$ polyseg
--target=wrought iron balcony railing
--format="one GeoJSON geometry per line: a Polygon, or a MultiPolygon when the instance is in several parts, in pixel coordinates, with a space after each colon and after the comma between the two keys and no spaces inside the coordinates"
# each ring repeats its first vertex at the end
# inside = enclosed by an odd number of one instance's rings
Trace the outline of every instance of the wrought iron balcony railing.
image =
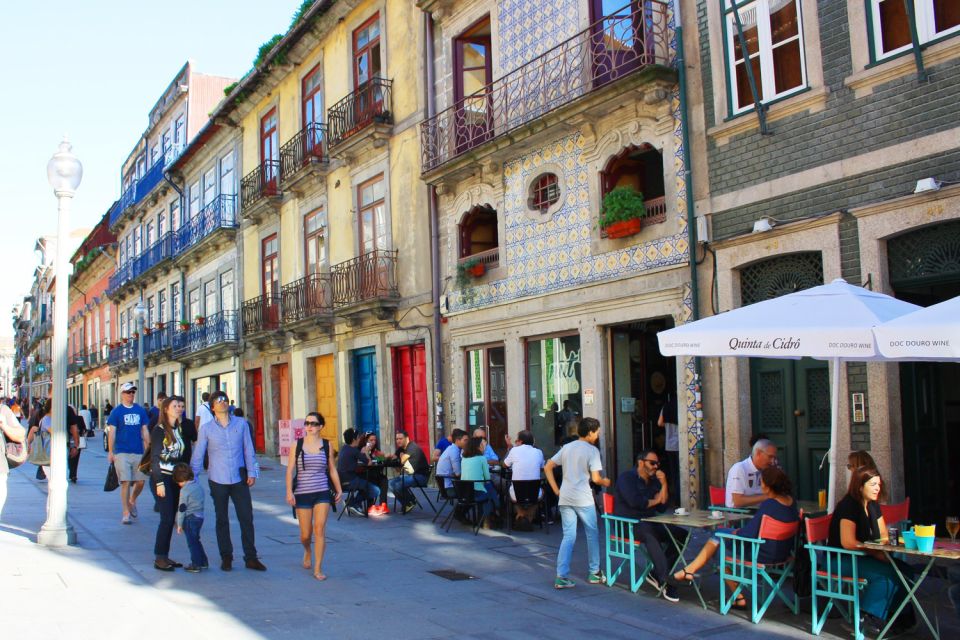
{"type": "Polygon", "coordinates": [[[246,301],[242,304],[242,315],[244,334],[249,335],[279,330],[281,322],[281,296],[265,294],[246,301]]]}
{"type": "Polygon", "coordinates": [[[160,329],[151,329],[149,334],[143,335],[144,355],[147,356],[169,350],[171,348],[174,326],[170,324],[160,329]]]}
{"type": "Polygon", "coordinates": [[[117,267],[115,273],[110,276],[108,283],[107,292],[108,296],[112,296],[123,286],[132,279],[133,267],[133,261],[130,260],[117,267]]]}
{"type": "Polygon", "coordinates": [[[281,164],[279,160],[265,160],[262,164],[245,176],[241,182],[241,209],[245,210],[265,197],[280,195],[279,183],[281,176],[281,164]]]}
{"type": "Polygon", "coordinates": [[[178,331],[173,334],[172,349],[174,357],[181,357],[213,347],[238,342],[237,312],[231,311],[223,311],[206,317],[203,322],[196,322],[187,329],[178,331]]]}
{"type": "Polygon", "coordinates": [[[670,49],[672,36],[666,3],[661,0],[643,0],[631,3],[481,89],[421,123],[422,171],[427,172],[490,140],[503,135],[593,91],[652,65],[669,66],[675,61],[670,49]]]}
{"type": "Polygon", "coordinates": [[[281,298],[282,296],[283,318],[284,323],[295,322],[317,316],[328,315],[332,312],[333,300],[330,275],[325,273],[316,273],[304,277],[282,287],[281,298]]]}
{"type": "Polygon", "coordinates": [[[375,250],[333,266],[330,275],[333,292],[333,307],[341,307],[378,299],[399,297],[396,274],[397,262],[397,251],[375,250]]]}
{"type": "Polygon", "coordinates": [[[110,366],[115,366],[124,364],[130,362],[138,357],[139,350],[138,339],[130,337],[126,343],[122,342],[110,348],[108,360],[110,366]]]}
{"type": "Polygon", "coordinates": [[[187,223],[178,229],[173,244],[173,255],[178,256],[186,252],[192,247],[219,229],[228,228],[232,229],[237,227],[236,204],[236,195],[221,194],[208,203],[204,208],[187,223]]]}
{"type": "Polygon", "coordinates": [[[132,261],[132,268],[129,279],[134,280],[142,276],[162,262],[172,257],[173,253],[172,232],[167,232],[156,241],[141,254],[132,261]]]}
{"type": "Polygon", "coordinates": [[[144,174],[141,178],[130,184],[121,196],[119,206],[111,210],[110,224],[111,228],[123,215],[126,210],[145,200],[158,184],[162,183],[164,173],[167,163],[163,160],[157,160],[144,174]]]}
{"type": "Polygon", "coordinates": [[[310,123],[280,148],[281,180],[284,181],[312,163],[324,163],[328,161],[326,149],[326,126],[319,123],[310,123]]]}
{"type": "Polygon", "coordinates": [[[392,80],[374,77],[328,109],[327,125],[330,138],[329,145],[335,146],[374,122],[388,123],[392,122],[392,106],[391,102],[392,80]]]}

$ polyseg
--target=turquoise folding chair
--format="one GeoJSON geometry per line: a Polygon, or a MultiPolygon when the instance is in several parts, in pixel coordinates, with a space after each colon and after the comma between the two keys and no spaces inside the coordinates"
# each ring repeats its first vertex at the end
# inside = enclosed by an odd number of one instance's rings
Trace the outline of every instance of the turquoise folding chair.
{"type": "Polygon", "coordinates": [[[653,565],[642,543],[634,539],[633,525],[639,523],[637,519],[625,518],[613,515],[614,507],[614,495],[605,493],[603,497],[604,514],[602,516],[605,525],[606,569],[607,582],[608,586],[613,586],[625,565],[629,565],[630,579],[630,588],[633,593],[637,592],[647,576],[653,570],[653,565]],[[636,559],[641,558],[643,566],[638,575],[636,559]],[[617,559],[621,560],[615,571],[612,570],[612,562],[617,559]]]}
{"type": "Polygon", "coordinates": [[[749,588],[751,604],[751,621],[756,624],[760,621],[776,596],[783,600],[795,615],[799,612],[798,598],[795,593],[790,598],[783,588],[792,573],[795,560],[792,556],[780,563],[760,563],[757,559],[761,546],[766,540],[781,541],[795,538],[799,529],[799,521],[787,524],[765,515],[762,519],[758,538],[748,538],[734,534],[718,533],[721,545],[720,553],[721,561],[721,593],[720,612],[726,615],[745,588],[749,588]],[[727,598],[727,581],[734,582],[738,584],[727,598]]]}
{"type": "Polygon", "coordinates": [[[812,634],[819,635],[835,602],[843,604],[837,606],[842,615],[854,628],[854,639],[863,640],[864,636],[860,629],[860,610],[859,593],[867,584],[866,580],[858,576],[858,558],[866,554],[860,551],[831,547],[824,544],[829,537],[829,532],[832,515],[821,516],[823,517],[806,519],[806,529],[808,542],[805,546],[809,551],[811,563],[812,599],[812,634]],[[825,598],[827,602],[821,613],[819,601],[825,598]]]}

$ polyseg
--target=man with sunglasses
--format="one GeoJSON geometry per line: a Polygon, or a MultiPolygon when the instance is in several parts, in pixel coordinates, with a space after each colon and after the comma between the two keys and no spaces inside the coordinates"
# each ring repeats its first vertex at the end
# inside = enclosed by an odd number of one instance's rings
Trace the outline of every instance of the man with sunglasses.
{"type": "Polygon", "coordinates": [[[135,402],[137,388],[134,382],[126,382],[121,385],[120,392],[121,404],[112,410],[107,423],[112,427],[108,434],[108,460],[115,465],[120,485],[120,493],[122,504],[122,524],[128,525],[138,516],[136,502],[144,487],[145,475],[139,471],[139,464],[148,442],[148,427],[149,420],[146,410],[135,402]]]}
{"type": "Polygon", "coordinates": [[[760,484],[760,474],[766,467],[777,464],[777,446],[771,440],[760,438],[753,444],[750,456],[745,459],[734,464],[728,472],[725,489],[726,493],[725,501],[726,507],[739,508],[744,508],[758,505],[767,498],[760,484]]]}
{"type": "Polygon", "coordinates": [[[252,502],[250,490],[259,476],[259,469],[250,432],[244,419],[229,414],[229,401],[225,392],[219,390],[212,393],[209,399],[215,418],[200,425],[198,437],[191,459],[191,466],[195,477],[199,477],[203,467],[204,454],[208,454],[208,480],[216,516],[216,535],[221,558],[221,571],[232,571],[233,553],[228,510],[229,502],[233,502],[240,528],[246,568],[261,571],[267,570],[258,558],[255,543],[252,502]]]}
{"type": "MultiPolygon", "coordinates": [[[[644,450],[637,455],[637,468],[625,471],[617,479],[614,491],[614,515],[639,520],[634,526],[635,539],[643,542],[654,565],[652,575],[648,574],[646,581],[661,593],[668,602],[678,602],[679,598],[675,586],[666,583],[669,573],[678,556],[675,548],[671,542],[665,525],[645,522],[644,518],[655,516],[665,510],[669,500],[669,495],[666,476],[662,470],[658,454],[652,450],[644,450]]],[[[670,525],[670,531],[682,547],[688,533],[684,529],[670,525]]]]}

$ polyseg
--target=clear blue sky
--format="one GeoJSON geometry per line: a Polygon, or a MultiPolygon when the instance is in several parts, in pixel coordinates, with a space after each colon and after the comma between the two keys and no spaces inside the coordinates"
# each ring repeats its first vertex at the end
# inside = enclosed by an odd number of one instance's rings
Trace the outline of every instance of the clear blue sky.
{"type": "MultiPolygon", "coordinates": [[[[147,126],[148,111],[188,58],[194,61],[199,72],[239,78],[248,71],[260,45],[276,33],[284,33],[301,0],[166,0],[158,3],[127,0],[91,0],[83,2],[54,0],[47,2],[3,2],[0,11],[0,220],[0,335],[12,335],[10,308],[27,294],[39,256],[32,249],[38,236],[56,234],[56,201],[46,181],[46,164],[64,133],[68,134],[85,170],[74,202],[71,227],[76,230],[94,226],[119,194],[119,167],[147,126]]],[[[83,236],[78,234],[69,247],[74,250],[83,236]]]]}

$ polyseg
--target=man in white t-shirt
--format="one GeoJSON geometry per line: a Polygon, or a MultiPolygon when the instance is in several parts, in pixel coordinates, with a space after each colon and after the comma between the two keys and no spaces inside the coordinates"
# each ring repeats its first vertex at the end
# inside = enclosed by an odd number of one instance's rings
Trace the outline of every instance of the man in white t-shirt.
{"type": "Polygon", "coordinates": [[[754,445],[750,456],[732,466],[728,473],[725,489],[726,493],[725,500],[726,507],[744,508],[759,504],[765,499],[760,484],[760,472],[775,463],[777,458],[777,446],[768,439],[760,439],[754,445]]]}
{"type": "Polygon", "coordinates": [[[215,417],[209,402],[210,393],[204,392],[201,397],[202,401],[201,405],[197,408],[197,414],[195,420],[195,425],[198,432],[201,427],[208,422],[214,421],[215,417]]]}
{"type": "MultiPolygon", "coordinates": [[[[540,481],[541,473],[545,463],[543,452],[534,447],[534,437],[531,431],[525,430],[518,433],[516,445],[510,449],[502,464],[512,470],[512,481],[540,481]]],[[[521,531],[532,529],[531,523],[536,512],[537,506],[515,506],[517,516],[514,524],[514,528],[521,531]]],[[[517,500],[512,483],[509,490],[511,499],[515,504],[517,500]]],[[[542,497],[542,489],[538,492],[538,497],[542,497]]]]}
{"type": "Polygon", "coordinates": [[[570,562],[576,538],[578,520],[583,523],[587,542],[589,572],[587,581],[591,584],[605,584],[606,578],[600,569],[599,544],[595,501],[590,482],[605,487],[611,486],[611,479],[601,477],[602,465],[599,450],[596,445],[599,439],[599,422],[593,418],[583,418],[578,427],[579,439],[564,446],[547,462],[544,469],[547,480],[555,494],[559,495],[559,508],[562,522],[563,536],[557,559],[557,575],[554,585],[556,589],[572,588],[576,584],[569,578],[570,562]],[[555,466],[561,466],[563,470],[562,486],[558,487],[553,473],[555,466]]]}

